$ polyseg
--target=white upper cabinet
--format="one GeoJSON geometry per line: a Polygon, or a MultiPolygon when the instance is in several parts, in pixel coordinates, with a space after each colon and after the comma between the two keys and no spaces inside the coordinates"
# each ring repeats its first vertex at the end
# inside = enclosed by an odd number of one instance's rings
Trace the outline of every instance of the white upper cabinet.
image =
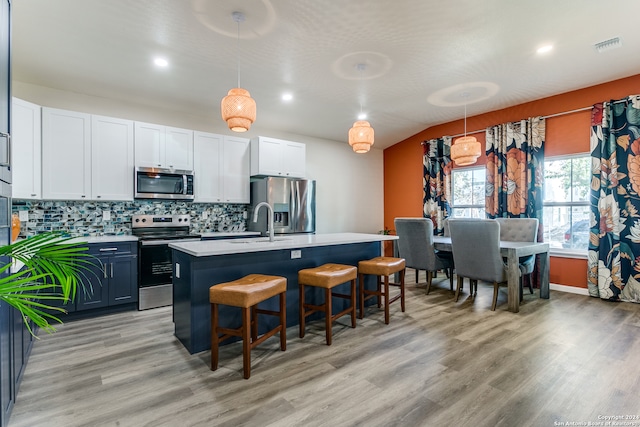
{"type": "Polygon", "coordinates": [[[251,139],[251,176],[278,176],[285,177],[304,178],[306,174],[306,146],[301,143],[260,136],[251,139]]]}
{"type": "Polygon", "coordinates": [[[250,203],[250,141],[245,138],[226,136],[224,137],[223,170],[223,175],[224,179],[223,183],[224,203],[250,203]]]}
{"type": "Polygon", "coordinates": [[[194,184],[195,202],[200,202],[223,203],[222,169],[223,136],[215,134],[200,132],[195,131],[194,134],[194,184]]]}
{"type": "Polygon", "coordinates": [[[135,122],[135,166],[142,167],[167,168],[173,169],[194,170],[193,155],[193,131],[189,130],[139,122],[135,122]]]}
{"type": "Polygon", "coordinates": [[[12,157],[11,161],[13,173],[12,196],[17,199],[41,199],[42,193],[41,166],[42,162],[41,143],[41,106],[16,98],[12,99],[12,157]]]}
{"type": "Polygon", "coordinates": [[[93,115],[91,119],[91,146],[92,160],[91,164],[92,184],[92,198],[96,200],[125,201],[133,201],[134,151],[134,121],[93,115]]]}
{"type": "Polygon", "coordinates": [[[250,203],[250,158],[249,139],[233,137],[201,132],[194,132],[194,180],[195,202],[226,203],[250,203]]]}
{"type": "Polygon", "coordinates": [[[91,118],[89,114],[43,107],[42,114],[42,191],[44,199],[59,200],[91,200],[91,118]]]}

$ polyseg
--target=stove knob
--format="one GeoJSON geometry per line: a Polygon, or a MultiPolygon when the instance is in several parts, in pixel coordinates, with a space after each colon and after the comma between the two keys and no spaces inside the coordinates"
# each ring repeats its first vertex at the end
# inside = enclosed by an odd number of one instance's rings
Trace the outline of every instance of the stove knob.
{"type": "Polygon", "coordinates": [[[135,221],[136,223],[140,221],[139,219],[135,219],[135,221]]]}
{"type": "Polygon", "coordinates": [[[142,221],[143,223],[146,222],[146,218],[143,218],[142,221]]]}

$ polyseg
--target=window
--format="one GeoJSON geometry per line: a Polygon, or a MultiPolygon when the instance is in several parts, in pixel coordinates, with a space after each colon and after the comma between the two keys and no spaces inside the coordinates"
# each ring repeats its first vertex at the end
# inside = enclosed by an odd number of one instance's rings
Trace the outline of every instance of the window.
{"type": "Polygon", "coordinates": [[[543,212],[544,234],[545,242],[549,243],[551,248],[560,248],[576,250],[587,250],[588,246],[590,229],[590,219],[589,194],[591,173],[590,168],[591,160],[588,154],[578,156],[554,158],[545,161],[544,177],[545,183],[544,189],[543,212]]]}
{"type": "Polygon", "coordinates": [[[452,217],[462,217],[485,218],[485,183],[486,171],[484,167],[473,167],[475,168],[454,169],[452,172],[452,198],[451,202],[452,210],[452,217]]]}

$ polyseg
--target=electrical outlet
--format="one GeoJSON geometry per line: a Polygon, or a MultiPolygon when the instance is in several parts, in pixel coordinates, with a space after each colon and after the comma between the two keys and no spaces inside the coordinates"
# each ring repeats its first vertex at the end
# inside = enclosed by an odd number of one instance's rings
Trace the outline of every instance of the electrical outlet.
{"type": "Polygon", "coordinates": [[[208,213],[207,211],[203,211],[201,215],[201,217],[204,221],[205,220],[208,218],[208,213]]]}
{"type": "Polygon", "coordinates": [[[22,211],[19,211],[19,218],[21,222],[25,222],[28,221],[28,211],[24,210],[20,210],[22,211]]]}
{"type": "Polygon", "coordinates": [[[301,250],[292,250],[291,253],[291,259],[297,259],[301,258],[301,250]]]}
{"type": "Polygon", "coordinates": [[[110,211],[103,211],[103,221],[107,221],[111,220],[111,215],[110,211]]]}
{"type": "Polygon", "coordinates": [[[243,219],[247,219],[248,218],[248,214],[247,211],[243,211],[243,219]]]}

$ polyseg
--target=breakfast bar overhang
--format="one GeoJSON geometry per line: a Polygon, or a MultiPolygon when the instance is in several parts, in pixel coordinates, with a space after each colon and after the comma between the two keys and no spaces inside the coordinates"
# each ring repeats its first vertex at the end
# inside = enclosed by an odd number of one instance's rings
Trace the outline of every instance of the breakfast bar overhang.
{"type": "MultiPolygon", "coordinates": [[[[357,266],[359,261],[381,255],[381,240],[396,240],[398,236],[352,233],[337,233],[331,234],[278,236],[273,243],[266,239],[219,240],[176,243],[171,243],[173,262],[173,317],[176,336],[191,354],[211,349],[209,288],[216,284],[232,281],[252,273],[281,276],[287,278],[287,327],[297,325],[299,321],[299,291],[297,279],[299,270],[318,266],[327,263],[337,263],[357,266]]],[[[240,323],[240,312],[232,307],[221,307],[220,316],[231,324],[240,323]]],[[[271,329],[274,319],[260,318],[259,329],[271,329]]],[[[266,309],[276,309],[277,300],[265,302],[266,309]]],[[[346,301],[334,301],[335,310],[341,310],[346,301]]],[[[375,283],[374,278],[369,278],[366,286],[375,283]]]]}

